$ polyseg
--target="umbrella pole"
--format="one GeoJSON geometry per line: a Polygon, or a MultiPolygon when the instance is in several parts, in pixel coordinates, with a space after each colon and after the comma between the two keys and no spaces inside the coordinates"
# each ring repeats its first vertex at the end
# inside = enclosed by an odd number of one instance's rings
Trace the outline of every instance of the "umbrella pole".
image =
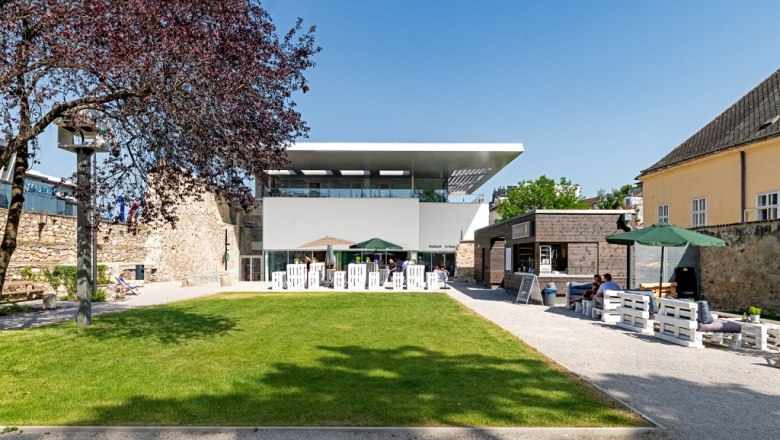
{"type": "Polygon", "coordinates": [[[661,245],[661,255],[660,264],[659,285],[659,297],[663,296],[662,295],[663,274],[664,264],[664,251],[665,247],[661,245]]]}

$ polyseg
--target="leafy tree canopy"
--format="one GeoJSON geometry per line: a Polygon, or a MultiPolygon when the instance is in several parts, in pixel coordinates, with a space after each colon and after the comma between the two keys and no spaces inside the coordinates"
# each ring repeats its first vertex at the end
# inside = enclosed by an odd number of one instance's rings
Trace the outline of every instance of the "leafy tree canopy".
{"type": "MultiPolygon", "coordinates": [[[[254,0],[0,0],[0,139],[8,143],[0,153],[0,161],[14,167],[11,201],[0,251],[0,287],[14,249],[24,195],[24,178],[31,161],[37,160],[37,136],[58,120],[70,121],[74,129],[85,126],[98,128],[111,154],[100,167],[98,194],[110,199],[119,195],[141,202],[142,218],[176,221],[175,208],[186,195],[199,196],[205,189],[247,208],[255,201],[245,182],[259,170],[278,168],[286,162],[285,148],[297,138],[306,136],[308,129],[293,101],[294,93],[309,89],[303,72],[314,65],[313,57],[320,49],[314,45],[314,27],[303,31],[301,20],[287,32],[279,34],[268,13],[254,0]],[[155,175],[153,196],[149,196],[147,178],[155,175]]],[[[85,185],[77,190],[78,199],[86,201],[94,190],[85,185]]]]}
{"type": "Polygon", "coordinates": [[[543,175],[534,181],[520,181],[516,187],[509,190],[506,198],[497,205],[497,210],[503,220],[522,214],[535,209],[589,209],[588,205],[584,202],[584,198],[579,195],[579,186],[563,177],[558,183],[543,175]]]}
{"type": "Polygon", "coordinates": [[[630,195],[633,188],[633,185],[624,185],[617,189],[612,189],[608,194],[604,189],[600,189],[597,194],[597,200],[595,207],[599,209],[620,209],[624,207],[624,201],[626,197],[630,195]]]}

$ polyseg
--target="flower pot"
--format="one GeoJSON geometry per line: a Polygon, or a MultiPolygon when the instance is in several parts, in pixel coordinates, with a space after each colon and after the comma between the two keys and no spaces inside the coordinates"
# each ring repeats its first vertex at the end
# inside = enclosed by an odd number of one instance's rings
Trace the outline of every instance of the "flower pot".
{"type": "Polygon", "coordinates": [[[749,315],[749,322],[758,324],[759,322],[760,324],[760,315],[749,315]]]}

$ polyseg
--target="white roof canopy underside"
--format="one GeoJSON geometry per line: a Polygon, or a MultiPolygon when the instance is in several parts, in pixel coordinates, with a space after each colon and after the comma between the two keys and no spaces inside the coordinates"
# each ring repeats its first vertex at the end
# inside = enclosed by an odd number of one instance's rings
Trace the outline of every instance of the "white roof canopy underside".
{"type": "Polygon", "coordinates": [[[410,175],[421,178],[448,178],[448,191],[452,194],[470,194],[518,156],[524,151],[522,144],[518,143],[298,143],[287,149],[289,163],[286,169],[298,175],[307,175],[302,171],[322,170],[330,173],[322,175],[356,175],[346,173],[342,174],[340,170],[362,170],[369,176],[388,175],[388,171],[408,171],[410,175]]]}

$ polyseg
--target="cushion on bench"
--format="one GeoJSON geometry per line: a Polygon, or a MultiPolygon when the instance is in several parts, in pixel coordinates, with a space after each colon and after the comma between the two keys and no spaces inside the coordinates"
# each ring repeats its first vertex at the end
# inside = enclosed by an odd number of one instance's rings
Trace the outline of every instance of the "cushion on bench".
{"type": "Polygon", "coordinates": [[[710,324],[714,322],[714,319],[710,312],[709,306],[708,302],[704,300],[699,300],[701,301],[696,301],[698,305],[698,314],[697,321],[702,324],[710,324]]]}
{"type": "Polygon", "coordinates": [[[735,322],[719,319],[707,324],[699,322],[698,325],[698,331],[703,332],[709,332],[732,333],[741,333],[742,328],[741,325],[735,322]]]}

